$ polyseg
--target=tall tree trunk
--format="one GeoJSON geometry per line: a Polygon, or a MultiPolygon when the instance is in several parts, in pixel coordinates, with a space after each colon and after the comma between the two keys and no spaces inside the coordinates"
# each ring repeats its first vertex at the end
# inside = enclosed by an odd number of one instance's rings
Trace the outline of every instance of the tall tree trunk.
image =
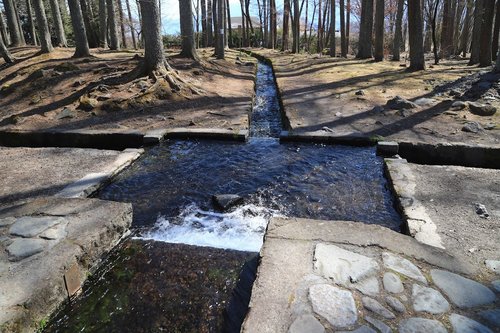
{"type": "Polygon", "coordinates": [[[226,40],[228,40],[227,46],[229,47],[233,47],[233,38],[232,25],[231,18],[230,5],[229,0],[226,0],[226,4],[225,2],[226,8],[226,19],[228,34],[226,38],[226,40]]]}
{"type": "MultiPolygon", "coordinates": [[[[452,19],[453,15],[452,11],[452,0],[444,0],[443,5],[443,16],[441,38],[441,58],[447,58],[451,55],[452,51],[452,38],[450,38],[452,34],[452,19]]],[[[454,2],[458,0],[453,0],[454,2]]]]}
{"type": "Polygon", "coordinates": [[[36,29],[33,17],[32,10],[31,2],[30,0],[26,0],[26,9],[28,17],[29,31],[30,36],[31,40],[31,43],[36,46],[38,45],[38,40],[36,32],[36,29]]]}
{"type": "Polygon", "coordinates": [[[70,11],[71,20],[74,33],[75,44],[76,48],[75,53],[73,57],[85,57],[90,56],[90,52],[82,14],[79,0],[68,0],[68,4],[70,11]]]}
{"type": "Polygon", "coordinates": [[[117,25],[115,4],[114,0],[106,0],[107,2],[107,14],[110,40],[110,44],[109,46],[111,50],[119,50],[120,46],[120,42],[119,42],[117,25]]]}
{"type": "Polygon", "coordinates": [[[7,63],[12,63],[14,62],[14,58],[11,55],[7,48],[3,42],[3,41],[0,37],[0,55],[4,60],[7,63]]]}
{"type": "Polygon", "coordinates": [[[268,28],[269,30],[268,23],[268,16],[269,18],[268,12],[268,8],[267,1],[269,0],[263,0],[263,4],[264,22],[264,34],[263,32],[264,41],[263,45],[268,45],[269,36],[268,35],[268,28]]]}
{"type": "Polygon", "coordinates": [[[469,45],[469,36],[472,17],[474,0],[467,0],[467,8],[462,36],[461,46],[463,55],[461,55],[465,58],[468,51],[469,45]]]}
{"type": "Polygon", "coordinates": [[[217,1],[215,0],[207,0],[207,46],[213,46],[214,41],[212,40],[214,39],[213,34],[213,18],[212,20],[213,14],[212,5],[212,1],[217,1]]]}
{"type": "Polygon", "coordinates": [[[350,26],[351,8],[351,0],[347,0],[347,4],[346,8],[347,12],[346,19],[346,34],[345,32],[346,38],[346,43],[345,41],[346,47],[346,52],[349,53],[350,39],[350,26]]]}
{"type": "Polygon", "coordinates": [[[289,27],[290,7],[290,0],[284,0],[283,20],[282,41],[282,46],[281,51],[285,51],[289,49],[289,27]]]}
{"type": "Polygon", "coordinates": [[[464,13],[464,8],[466,7],[465,5],[467,0],[459,0],[457,7],[455,16],[454,21],[453,44],[453,53],[456,55],[460,54],[460,33],[461,19],[464,13]]]}
{"type": "Polygon", "coordinates": [[[378,62],[383,61],[384,55],[384,33],[385,5],[384,0],[376,0],[375,25],[375,46],[374,59],[378,62]]]}
{"type": "Polygon", "coordinates": [[[336,26],[336,11],[335,0],[331,0],[330,7],[330,13],[331,17],[330,22],[330,57],[335,57],[336,55],[336,40],[335,36],[336,26]]]}
{"type": "Polygon", "coordinates": [[[120,24],[121,36],[123,48],[127,49],[128,48],[125,31],[124,16],[123,12],[123,8],[121,0],[117,0],[119,13],[120,24]]]}
{"type": "Polygon", "coordinates": [[[99,43],[100,47],[105,48],[109,47],[108,46],[107,37],[107,11],[106,0],[99,0],[99,43]]]}
{"type": "Polygon", "coordinates": [[[294,24],[293,35],[294,33],[293,40],[293,48],[292,52],[295,53],[299,53],[300,51],[300,17],[299,0],[293,0],[293,8],[294,14],[293,18],[294,24]]]}
{"type": "Polygon", "coordinates": [[[143,25],[143,34],[145,51],[143,68],[143,73],[154,76],[159,73],[164,75],[167,71],[166,62],[164,57],[163,44],[160,27],[160,15],[158,3],[154,0],[140,0],[140,9],[143,25]]]}
{"type": "Polygon", "coordinates": [[[207,47],[208,43],[207,34],[207,17],[206,0],[201,0],[201,12],[202,18],[201,18],[202,38],[202,47],[207,47]]]}
{"type": "Polygon", "coordinates": [[[323,46],[322,45],[322,4],[323,0],[318,0],[318,22],[317,41],[317,52],[321,54],[323,46]]]}
{"type": "Polygon", "coordinates": [[[495,0],[484,0],[483,4],[484,6],[484,12],[482,20],[481,35],[480,41],[479,64],[480,67],[487,67],[491,66],[492,60],[492,44],[493,26],[493,22],[495,11],[495,0]]]}
{"type": "Polygon", "coordinates": [[[2,40],[4,43],[4,45],[9,45],[10,43],[9,35],[8,35],[5,23],[2,12],[0,10],[0,32],[2,40]]]}
{"type": "Polygon", "coordinates": [[[270,37],[269,48],[273,49],[276,48],[277,36],[277,16],[276,5],[275,0],[269,0],[270,10],[270,37]]]}
{"type": "Polygon", "coordinates": [[[11,46],[16,47],[25,45],[24,38],[22,32],[19,27],[18,20],[16,13],[16,9],[13,0],[3,0],[7,23],[7,26],[10,34],[11,46]]]}
{"type": "Polygon", "coordinates": [[[345,13],[345,0],[340,0],[340,24],[341,44],[341,57],[346,58],[347,56],[346,32],[345,13]]]}
{"type": "Polygon", "coordinates": [[[55,28],[57,43],[58,46],[62,47],[66,47],[67,43],[65,35],[64,27],[61,15],[61,13],[58,0],[50,0],[50,5],[52,14],[53,22],[55,28]]]}
{"type": "Polygon", "coordinates": [[[398,0],[398,4],[396,18],[395,29],[395,33],[393,43],[393,58],[391,58],[395,61],[400,61],[400,54],[402,38],[402,23],[404,11],[405,0],[398,0]]]}
{"type": "Polygon", "coordinates": [[[357,58],[363,59],[367,59],[372,57],[372,44],[373,22],[373,0],[363,0],[362,5],[361,18],[359,38],[359,46],[358,51],[357,58]]]}
{"type": "Polygon", "coordinates": [[[216,51],[216,55],[217,59],[223,59],[225,58],[224,49],[224,24],[223,26],[224,20],[223,18],[224,14],[224,10],[222,2],[225,0],[216,0],[217,2],[216,9],[217,7],[217,30],[216,51]]]}
{"type": "Polygon", "coordinates": [[[439,58],[437,42],[436,29],[436,23],[438,12],[439,4],[440,0],[436,0],[435,7],[433,8],[433,12],[431,20],[432,30],[433,47],[434,59],[434,63],[437,65],[439,62],[439,58]]]}
{"type": "Polygon", "coordinates": [[[197,61],[199,60],[195,47],[194,32],[193,27],[192,4],[191,0],[188,1],[184,0],[179,0],[180,27],[181,36],[182,44],[181,42],[182,47],[180,55],[184,57],[193,59],[197,61]]]}
{"type": "Polygon", "coordinates": [[[21,17],[19,11],[19,4],[15,1],[13,1],[15,12],[15,14],[17,21],[18,28],[21,34],[21,36],[22,44],[25,45],[26,43],[24,34],[21,21],[21,17]]]}
{"type": "Polygon", "coordinates": [[[227,15],[226,0],[221,0],[220,5],[221,3],[222,9],[222,15],[223,33],[224,49],[227,49],[228,47],[228,42],[227,23],[227,15]]]}
{"type": "Polygon", "coordinates": [[[313,13],[311,21],[309,28],[309,38],[307,41],[307,49],[308,53],[310,51],[310,47],[312,40],[312,32],[313,26],[315,19],[317,8],[316,2],[313,1],[313,13]]]}
{"type": "MultiPolygon", "coordinates": [[[[241,14],[241,22],[242,38],[242,42],[240,46],[247,46],[247,39],[246,22],[244,10],[244,4],[243,0],[240,0],[241,14]]],[[[259,14],[261,26],[262,26],[262,17],[260,9],[259,10],[259,14]]]]}
{"type": "Polygon", "coordinates": [[[309,4],[308,0],[304,0],[306,1],[305,21],[304,30],[304,38],[305,44],[304,49],[308,52],[307,46],[308,42],[307,44],[308,36],[307,38],[308,20],[308,8],[309,4]]]}
{"type": "Polygon", "coordinates": [[[126,4],[128,15],[128,19],[129,27],[132,39],[133,47],[135,49],[137,49],[137,45],[134,28],[133,25],[133,21],[130,6],[129,0],[126,0],[126,4]]]}
{"type": "Polygon", "coordinates": [[[39,36],[41,47],[41,53],[49,53],[53,51],[50,32],[48,26],[47,19],[45,13],[45,8],[42,0],[33,0],[33,5],[36,17],[39,34],[39,36]]]}
{"type": "Polygon", "coordinates": [[[409,53],[410,59],[410,64],[409,71],[425,70],[425,66],[423,46],[423,11],[422,4],[420,0],[414,1],[410,0],[408,3],[408,14],[409,36],[409,41],[410,49],[409,53]]]}
{"type": "Polygon", "coordinates": [[[493,33],[492,46],[492,59],[496,59],[499,47],[499,43],[500,23],[500,1],[497,1],[496,7],[495,22],[493,33]]]}
{"type": "Polygon", "coordinates": [[[474,22],[472,35],[471,48],[471,56],[468,65],[474,65],[479,63],[480,42],[482,25],[483,9],[483,4],[484,0],[476,0],[475,3],[474,18],[474,22]]]}

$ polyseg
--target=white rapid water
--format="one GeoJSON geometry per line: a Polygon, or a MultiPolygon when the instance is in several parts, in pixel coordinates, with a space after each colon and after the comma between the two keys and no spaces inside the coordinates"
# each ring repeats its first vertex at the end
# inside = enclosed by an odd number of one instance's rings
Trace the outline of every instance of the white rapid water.
{"type": "Polygon", "coordinates": [[[196,204],[191,204],[183,209],[179,217],[174,219],[177,221],[170,221],[163,216],[159,216],[153,228],[145,232],[137,238],[141,239],[161,241],[172,243],[180,243],[199,246],[204,246],[227,249],[255,252],[259,251],[263,242],[263,236],[269,220],[272,216],[283,216],[276,211],[260,206],[252,204],[248,204],[238,207],[233,211],[225,213],[201,210],[196,204]]]}

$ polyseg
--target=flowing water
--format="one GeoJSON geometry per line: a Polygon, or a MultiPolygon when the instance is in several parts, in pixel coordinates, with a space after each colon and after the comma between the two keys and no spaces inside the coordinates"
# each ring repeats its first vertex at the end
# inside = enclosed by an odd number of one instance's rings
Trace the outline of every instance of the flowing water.
{"type": "Polygon", "coordinates": [[[134,236],[119,247],[84,287],[83,295],[60,312],[49,325],[47,332],[205,332],[238,331],[249,299],[255,266],[255,253],[259,251],[268,221],[272,216],[299,217],[329,220],[346,220],[378,224],[398,231],[401,221],[384,178],[382,160],[376,156],[373,148],[366,148],[309,144],[280,144],[277,139],[281,130],[281,115],[271,67],[259,62],[254,107],[250,120],[250,138],[247,143],[178,140],[165,142],[148,150],[144,155],[98,194],[99,199],[132,202],[134,210],[134,236]],[[244,203],[227,212],[218,211],[211,200],[214,194],[237,194],[244,198],[244,203]],[[238,278],[241,268],[246,261],[248,270],[238,278]]]}

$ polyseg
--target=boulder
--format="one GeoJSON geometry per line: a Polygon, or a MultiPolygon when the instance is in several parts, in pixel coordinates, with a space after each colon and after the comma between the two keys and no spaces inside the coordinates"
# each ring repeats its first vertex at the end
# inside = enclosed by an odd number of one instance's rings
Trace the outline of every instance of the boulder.
{"type": "Polygon", "coordinates": [[[97,100],[97,99],[85,96],[82,96],[80,99],[80,103],[78,107],[78,108],[86,111],[90,111],[94,109],[98,104],[99,103],[97,100]]]}
{"type": "Polygon", "coordinates": [[[465,109],[467,106],[467,104],[465,102],[461,101],[456,101],[452,103],[451,108],[451,109],[456,111],[465,109]]]}
{"type": "Polygon", "coordinates": [[[475,102],[470,102],[468,103],[470,111],[470,112],[476,115],[483,116],[490,116],[494,115],[497,111],[495,107],[491,105],[487,105],[475,102]]]}
{"type": "Polygon", "coordinates": [[[397,96],[387,101],[387,102],[386,106],[390,109],[398,110],[407,109],[417,108],[417,104],[414,103],[399,96],[397,96]]]}
{"type": "Polygon", "coordinates": [[[483,131],[483,129],[481,125],[479,123],[475,122],[468,122],[462,127],[462,131],[472,133],[478,133],[482,131],[483,131]]]}
{"type": "Polygon", "coordinates": [[[212,199],[215,205],[220,209],[224,211],[228,210],[228,209],[239,204],[243,201],[243,198],[238,195],[232,194],[216,194],[218,195],[213,195],[212,199]]]}

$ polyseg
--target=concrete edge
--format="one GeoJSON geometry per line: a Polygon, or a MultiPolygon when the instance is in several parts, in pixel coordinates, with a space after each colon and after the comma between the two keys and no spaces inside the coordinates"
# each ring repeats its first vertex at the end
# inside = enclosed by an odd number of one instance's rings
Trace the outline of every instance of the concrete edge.
{"type": "Polygon", "coordinates": [[[213,128],[172,128],[170,129],[166,129],[163,136],[168,139],[207,139],[229,141],[245,141],[248,135],[248,130],[232,130],[213,128]]]}
{"type": "Polygon", "coordinates": [[[84,198],[89,196],[98,190],[110,181],[111,179],[134,161],[139,158],[144,151],[143,149],[132,149],[130,148],[125,150],[116,157],[115,161],[108,166],[103,172],[95,173],[90,173],[62,189],[61,191],[55,194],[56,197],[69,198],[84,198]]]}
{"type": "Polygon", "coordinates": [[[374,139],[364,135],[354,133],[338,134],[333,133],[316,131],[314,132],[302,132],[282,131],[280,135],[280,142],[291,142],[312,143],[335,144],[355,146],[373,146],[378,142],[374,139]]]}

